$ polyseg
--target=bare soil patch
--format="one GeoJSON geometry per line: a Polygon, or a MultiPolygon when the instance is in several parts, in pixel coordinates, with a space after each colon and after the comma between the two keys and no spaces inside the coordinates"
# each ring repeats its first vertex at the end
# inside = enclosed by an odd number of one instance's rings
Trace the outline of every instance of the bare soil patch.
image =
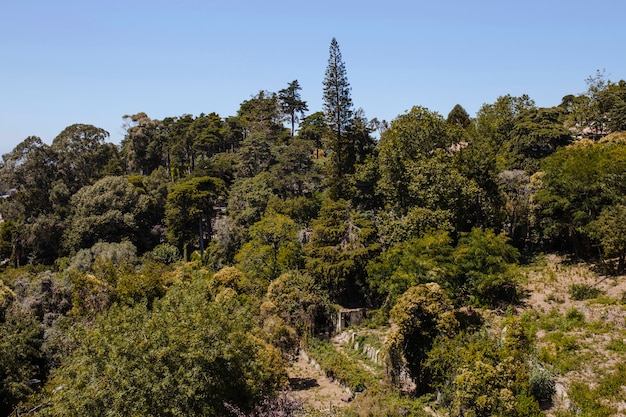
{"type": "Polygon", "coordinates": [[[326,377],[322,370],[310,363],[305,353],[301,352],[296,361],[292,363],[288,370],[291,391],[293,396],[301,399],[306,407],[320,411],[329,411],[341,407],[346,406],[347,402],[343,401],[342,398],[346,398],[347,393],[339,386],[326,377]]]}

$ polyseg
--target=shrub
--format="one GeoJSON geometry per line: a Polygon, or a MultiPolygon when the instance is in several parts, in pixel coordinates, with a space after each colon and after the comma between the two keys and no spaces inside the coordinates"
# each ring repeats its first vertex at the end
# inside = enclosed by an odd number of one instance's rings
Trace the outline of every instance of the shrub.
{"type": "Polygon", "coordinates": [[[149,256],[152,260],[168,265],[176,262],[182,259],[179,250],[173,245],[166,243],[162,243],[157,246],[150,252],[149,256]]]}
{"type": "Polygon", "coordinates": [[[550,403],[556,391],[556,384],[554,376],[549,370],[534,365],[530,372],[530,391],[533,397],[540,403],[550,403]]]}
{"type": "Polygon", "coordinates": [[[580,301],[595,298],[602,294],[602,291],[588,284],[573,284],[569,286],[569,291],[570,297],[574,300],[580,301]]]}
{"type": "Polygon", "coordinates": [[[362,392],[368,387],[375,385],[375,379],[368,371],[357,365],[350,359],[346,356],[338,352],[331,343],[313,339],[309,345],[309,352],[315,359],[326,373],[328,377],[336,380],[340,383],[349,388],[354,392],[362,392]]]}

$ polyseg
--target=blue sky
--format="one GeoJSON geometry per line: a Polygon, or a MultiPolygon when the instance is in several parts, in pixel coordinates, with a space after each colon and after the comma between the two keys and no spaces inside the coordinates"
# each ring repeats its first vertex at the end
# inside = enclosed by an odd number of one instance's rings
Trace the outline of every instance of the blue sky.
{"type": "Polygon", "coordinates": [[[278,91],[297,78],[311,113],[322,109],[322,85],[331,37],[337,38],[346,67],[355,107],[364,109],[366,116],[390,121],[417,104],[446,115],[458,102],[473,116],[484,103],[493,103],[499,96],[528,94],[540,106],[558,105],[565,94],[579,94],[586,90],[585,79],[600,69],[614,82],[626,78],[626,3],[621,0],[571,1],[431,1],[387,0],[383,2],[328,0],[309,2],[264,0],[216,1],[207,0],[139,1],[0,0],[0,155],[8,152],[29,135],[39,136],[48,145],[66,126],[76,123],[92,124],[110,131],[112,142],[119,143],[123,136],[122,115],[145,111],[151,118],[215,112],[224,117],[236,114],[240,104],[261,90],[278,91]]]}

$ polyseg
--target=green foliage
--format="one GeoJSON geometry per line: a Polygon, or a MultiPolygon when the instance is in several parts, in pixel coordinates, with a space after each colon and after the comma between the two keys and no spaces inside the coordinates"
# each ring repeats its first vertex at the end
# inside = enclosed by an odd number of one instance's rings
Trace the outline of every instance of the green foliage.
{"type": "Polygon", "coordinates": [[[411,287],[420,284],[435,282],[443,284],[449,281],[454,267],[451,263],[453,250],[452,241],[448,234],[444,232],[427,234],[423,237],[412,239],[396,245],[382,253],[368,264],[368,283],[375,291],[383,305],[390,309],[396,299],[411,287]]]}
{"type": "Polygon", "coordinates": [[[572,139],[571,135],[562,122],[563,110],[557,106],[550,108],[535,108],[525,109],[516,117],[510,140],[511,152],[509,168],[516,169],[523,169],[532,174],[539,169],[541,159],[551,154],[557,149],[568,144],[572,139]]]}
{"type": "Polygon", "coordinates": [[[589,224],[587,230],[591,238],[598,242],[605,258],[618,257],[617,273],[623,272],[625,266],[626,248],[626,229],[624,225],[626,222],[626,206],[622,204],[616,204],[603,208],[598,218],[589,224]]]}
{"type": "Polygon", "coordinates": [[[353,392],[361,392],[368,388],[376,385],[376,380],[371,373],[346,356],[336,350],[332,343],[313,338],[308,345],[308,352],[318,363],[328,377],[337,381],[348,388],[353,392]]]}
{"type": "Polygon", "coordinates": [[[199,242],[199,224],[203,223],[203,230],[210,236],[212,231],[210,226],[214,211],[214,206],[218,198],[225,192],[224,183],[221,179],[210,177],[197,177],[182,182],[171,187],[167,200],[165,211],[168,241],[179,248],[185,249],[189,247],[196,247],[195,242],[199,242]]]}
{"type": "Polygon", "coordinates": [[[117,268],[123,264],[132,265],[138,264],[137,251],[135,245],[128,241],[123,241],[118,243],[98,242],[90,248],[80,250],[70,259],[68,269],[76,269],[81,272],[89,272],[93,271],[93,267],[96,260],[112,262],[117,268]]]}
{"type": "Polygon", "coordinates": [[[163,243],[158,245],[148,254],[148,258],[154,261],[162,263],[168,265],[176,262],[181,260],[181,256],[180,252],[177,247],[167,243],[163,243]]]}
{"type": "MultiPolygon", "coordinates": [[[[626,192],[626,144],[617,142],[600,142],[596,143],[586,140],[581,140],[556,152],[543,160],[542,166],[544,173],[541,177],[542,185],[536,196],[537,201],[541,204],[543,217],[542,222],[545,235],[567,245],[580,256],[589,256],[589,224],[592,229],[601,230],[609,219],[605,218],[594,224],[604,209],[620,202],[626,192]]],[[[607,235],[605,243],[609,249],[611,238],[607,235]]]]}
{"type": "Polygon", "coordinates": [[[598,385],[591,387],[586,383],[582,382],[575,382],[571,385],[569,393],[570,398],[577,413],[593,417],[602,417],[615,415],[617,409],[613,404],[623,398],[623,388],[626,384],[626,365],[623,363],[618,363],[612,373],[606,375],[600,380],[598,385]]]}
{"type": "Polygon", "coordinates": [[[388,340],[388,348],[392,371],[392,375],[397,379],[405,366],[417,385],[418,391],[423,392],[429,387],[431,377],[428,368],[423,365],[435,340],[440,335],[452,335],[456,330],[459,324],[453,313],[452,304],[445,293],[437,283],[428,283],[411,287],[400,297],[390,313],[390,321],[392,325],[392,330],[388,340]]]}
{"type": "Polygon", "coordinates": [[[9,221],[5,221],[0,224],[0,258],[1,262],[11,259],[14,255],[14,247],[15,237],[17,234],[17,223],[9,221]]]}
{"type": "Polygon", "coordinates": [[[343,199],[336,201],[328,199],[323,201],[318,218],[311,223],[312,233],[308,242],[304,245],[305,263],[306,268],[330,295],[333,299],[356,303],[362,295],[365,284],[366,268],[367,262],[376,255],[380,247],[376,240],[375,228],[370,220],[362,213],[353,210],[349,202],[343,199]]]}
{"type": "Polygon", "coordinates": [[[265,171],[253,177],[237,180],[233,185],[230,190],[228,202],[228,211],[234,222],[238,226],[246,228],[260,220],[267,207],[269,200],[274,194],[271,185],[271,175],[265,171]]]}
{"type": "Polygon", "coordinates": [[[272,145],[272,140],[265,132],[255,132],[244,139],[238,151],[238,160],[237,178],[248,178],[256,176],[260,173],[269,171],[271,165],[276,164],[276,150],[272,145]]]}
{"type": "Polygon", "coordinates": [[[247,292],[251,292],[255,289],[250,281],[242,271],[235,267],[225,267],[214,273],[212,282],[209,285],[213,293],[216,294],[225,289],[229,288],[240,294],[247,292]]]}
{"type": "Polygon", "coordinates": [[[556,391],[556,383],[554,374],[547,369],[535,366],[530,369],[530,377],[529,381],[530,387],[530,392],[537,401],[542,404],[550,404],[556,391]]]}
{"type": "Polygon", "coordinates": [[[42,415],[85,416],[96,415],[216,415],[224,412],[224,401],[247,410],[255,402],[274,392],[282,381],[282,362],[277,351],[250,333],[253,321],[245,307],[234,297],[222,297],[222,301],[210,301],[205,280],[197,280],[189,284],[181,284],[171,289],[166,297],[154,303],[150,311],[144,303],[131,307],[114,307],[98,318],[93,328],[77,333],[80,346],[56,372],[52,381],[48,384],[50,407],[41,410],[42,415]]]}
{"type": "MultiPolygon", "coordinates": [[[[485,331],[474,333],[461,333],[453,338],[438,338],[425,363],[433,376],[433,388],[441,391],[441,404],[453,415],[496,416],[541,416],[538,401],[531,394],[530,376],[526,362],[525,351],[518,350],[502,345],[485,331]]],[[[517,338],[507,333],[507,338],[512,338],[506,345],[519,345],[517,338]]]]}
{"type": "Polygon", "coordinates": [[[60,178],[68,188],[69,195],[73,195],[81,188],[97,181],[108,175],[121,175],[120,162],[117,147],[105,141],[109,138],[109,133],[101,128],[85,124],[74,124],[67,127],[54,139],[50,148],[54,152],[56,159],[56,167],[58,175],[53,178],[60,178]]]}
{"type": "Polygon", "coordinates": [[[380,180],[379,187],[389,205],[405,209],[415,204],[415,190],[412,194],[409,189],[413,180],[412,176],[419,175],[418,169],[422,160],[438,149],[446,149],[453,143],[453,139],[449,136],[450,127],[438,113],[431,112],[426,108],[415,106],[409,112],[397,117],[392,123],[390,128],[383,133],[378,147],[379,151],[380,180]]]}
{"type": "Polygon", "coordinates": [[[279,91],[278,96],[282,110],[290,118],[291,126],[291,136],[294,137],[295,131],[295,124],[298,120],[298,114],[303,115],[308,109],[306,102],[302,100],[299,92],[301,88],[297,80],[295,80],[289,83],[288,87],[279,91]]]}
{"type": "Polygon", "coordinates": [[[5,285],[3,281],[0,278],[0,322],[2,322],[4,317],[5,312],[11,304],[16,298],[16,294],[9,287],[5,285]]]}
{"type": "Polygon", "coordinates": [[[411,286],[429,282],[437,282],[457,304],[473,304],[493,307],[519,302],[522,296],[518,286],[519,274],[516,264],[520,253],[508,243],[508,239],[505,234],[496,235],[492,230],[474,229],[469,233],[463,235],[455,248],[448,233],[441,231],[423,235],[423,237],[409,240],[391,247],[368,264],[368,283],[375,291],[376,298],[380,304],[391,308],[395,299],[411,286]]]}
{"type": "Polygon", "coordinates": [[[345,176],[353,172],[353,167],[356,162],[354,144],[348,134],[347,130],[352,122],[353,114],[353,105],[351,97],[351,89],[347,77],[345,65],[337,41],[334,37],[330,43],[328,64],[325,73],[323,95],[324,118],[328,128],[325,140],[325,147],[330,150],[330,168],[329,181],[332,198],[339,198],[343,196],[346,188],[345,176]]]}
{"type": "Polygon", "coordinates": [[[520,252],[508,243],[508,237],[502,233],[497,235],[491,230],[485,230],[476,228],[461,237],[453,255],[454,263],[459,270],[450,284],[460,298],[469,296],[472,301],[480,305],[493,306],[504,304],[516,303],[521,299],[517,284],[519,273],[516,267],[520,252]]]}
{"type": "Polygon", "coordinates": [[[299,250],[297,230],[295,223],[292,219],[284,215],[269,211],[249,229],[250,239],[235,256],[235,260],[243,271],[251,277],[263,280],[268,283],[275,279],[284,271],[295,268],[298,264],[298,258],[299,250]]]}
{"type": "Polygon", "coordinates": [[[44,366],[43,355],[40,349],[43,341],[43,330],[39,322],[29,315],[21,313],[18,309],[10,309],[0,323],[0,373],[0,415],[8,416],[19,402],[25,400],[34,390],[44,377],[44,366]]]}
{"type": "Polygon", "coordinates": [[[452,224],[452,220],[453,215],[450,211],[438,209],[432,210],[428,208],[416,207],[411,207],[405,215],[401,215],[393,211],[384,211],[377,214],[375,220],[380,238],[384,248],[390,248],[394,246],[429,234],[447,231],[448,232],[453,232],[454,228],[452,224]]]}
{"type": "Polygon", "coordinates": [[[151,247],[151,242],[155,239],[151,234],[151,229],[156,220],[151,217],[154,201],[147,195],[127,181],[124,177],[108,176],[92,185],[81,188],[71,199],[71,210],[64,236],[64,244],[67,250],[74,253],[83,248],[89,248],[99,241],[112,242],[119,242],[125,239],[129,239],[137,246],[144,250],[151,247]]]}
{"type": "Polygon", "coordinates": [[[450,124],[457,125],[463,128],[467,128],[471,124],[471,120],[469,115],[465,109],[459,104],[456,104],[450,112],[447,117],[446,122],[450,124]]]}
{"type": "Polygon", "coordinates": [[[587,284],[571,284],[568,289],[569,294],[572,299],[578,301],[596,298],[602,294],[601,290],[591,285],[587,284]]]}
{"type": "Polygon", "coordinates": [[[284,273],[270,284],[261,309],[262,316],[279,315],[288,326],[295,328],[299,336],[305,338],[311,336],[317,331],[326,331],[328,326],[332,322],[331,317],[336,312],[329,299],[328,295],[310,275],[299,271],[290,271],[284,273]]]}

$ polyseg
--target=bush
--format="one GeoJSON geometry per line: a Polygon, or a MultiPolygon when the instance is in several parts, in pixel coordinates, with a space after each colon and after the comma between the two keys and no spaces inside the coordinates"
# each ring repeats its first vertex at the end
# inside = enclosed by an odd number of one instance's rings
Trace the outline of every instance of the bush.
{"type": "Polygon", "coordinates": [[[362,392],[367,388],[375,385],[375,379],[368,371],[357,365],[352,360],[338,352],[331,343],[313,339],[309,346],[309,352],[324,370],[329,378],[334,379],[354,392],[362,392]]]}
{"type": "Polygon", "coordinates": [[[573,284],[569,286],[569,293],[570,297],[574,300],[580,301],[595,298],[602,294],[602,291],[588,284],[573,284]]]}
{"type": "Polygon", "coordinates": [[[155,300],[151,309],[144,302],[129,306],[117,305],[110,308],[106,314],[99,315],[87,330],[77,329],[75,333],[76,341],[81,345],[63,363],[45,389],[49,404],[41,414],[48,416],[153,415],[190,416],[225,415],[224,401],[247,411],[264,398],[273,395],[285,379],[282,359],[279,352],[253,333],[253,320],[247,308],[236,296],[211,302],[205,280],[198,280],[173,286],[163,298],[155,300]],[[62,384],[64,389],[54,389],[62,384]]]}
{"type": "Polygon", "coordinates": [[[554,376],[551,371],[535,366],[530,370],[530,391],[533,397],[539,402],[549,404],[552,400],[553,396],[556,391],[556,382],[554,376]]]}
{"type": "Polygon", "coordinates": [[[157,246],[150,252],[149,256],[152,260],[168,265],[176,262],[182,259],[179,250],[174,246],[170,244],[166,243],[162,243],[157,246]]]}

